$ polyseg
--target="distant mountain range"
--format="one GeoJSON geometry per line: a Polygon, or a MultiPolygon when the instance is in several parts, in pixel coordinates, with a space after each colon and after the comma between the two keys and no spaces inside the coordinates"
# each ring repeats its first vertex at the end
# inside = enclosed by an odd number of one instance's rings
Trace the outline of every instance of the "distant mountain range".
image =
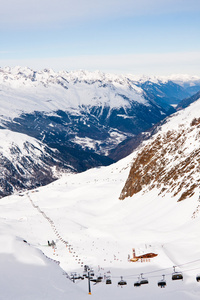
{"type": "Polygon", "coordinates": [[[1,106],[0,121],[0,132],[2,143],[9,148],[9,162],[5,163],[7,159],[6,154],[2,153],[1,165],[4,171],[1,176],[2,196],[20,188],[30,188],[50,182],[59,176],[59,172],[81,172],[93,167],[104,165],[108,165],[132,152],[144,139],[148,139],[156,130],[157,124],[176,111],[175,105],[179,110],[195,100],[198,96],[191,97],[200,87],[200,77],[173,76],[168,78],[127,76],[106,74],[99,72],[80,71],[76,72],[56,72],[46,69],[42,71],[34,71],[28,68],[14,67],[16,68],[0,68],[0,102],[1,106]],[[26,172],[13,164],[18,159],[24,169],[28,165],[30,176],[25,176],[26,172]],[[6,129],[12,137],[14,146],[7,142],[6,129]],[[16,142],[15,138],[21,135],[24,143],[19,146],[16,142]],[[20,177],[19,182],[10,182],[10,177],[15,178],[20,177]],[[26,164],[27,153],[32,163],[26,164]],[[59,171],[55,175],[52,170],[56,167],[59,171]],[[24,154],[24,150],[27,146],[31,148],[24,154]],[[40,153],[36,160],[35,151],[40,153]],[[22,154],[16,156],[17,152],[22,154]],[[6,185],[5,180],[10,183],[6,185]],[[188,99],[181,102],[184,98],[188,99]]]}

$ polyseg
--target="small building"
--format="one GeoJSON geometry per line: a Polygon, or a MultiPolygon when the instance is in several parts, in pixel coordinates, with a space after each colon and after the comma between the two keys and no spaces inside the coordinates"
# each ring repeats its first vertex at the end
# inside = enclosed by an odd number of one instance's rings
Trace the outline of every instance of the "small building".
{"type": "Polygon", "coordinates": [[[135,252],[135,248],[131,249],[133,250],[133,258],[130,258],[130,262],[135,262],[139,261],[144,262],[150,262],[150,259],[155,257],[159,254],[151,253],[153,252],[143,254],[141,255],[136,256],[135,252]]]}

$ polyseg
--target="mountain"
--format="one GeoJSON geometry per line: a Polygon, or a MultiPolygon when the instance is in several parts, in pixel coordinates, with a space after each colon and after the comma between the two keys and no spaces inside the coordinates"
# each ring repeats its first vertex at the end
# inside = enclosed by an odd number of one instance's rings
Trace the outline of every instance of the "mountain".
{"type": "Polygon", "coordinates": [[[25,135],[19,133],[15,133],[8,130],[0,130],[1,145],[0,148],[0,167],[1,171],[0,178],[0,198],[11,194],[17,191],[21,191],[34,188],[51,182],[60,177],[63,172],[75,172],[74,168],[68,164],[59,156],[58,151],[53,150],[46,146],[45,144],[25,135]]]}
{"type": "Polygon", "coordinates": [[[122,200],[142,190],[149,190],[157,188],[160,194],[172,193],[174,197],[178,197],[177,201],[183,200],[192,196],[198,188],[200,182],[199,173],[200,151],[199,147],[200,127],[200,118],[199,114],[200,108],[200,95],[198,100],[192,104],[186,109],[167,118],[165,122],[158,132],[142,147],[134,161],[128,178],[120,196],[122,200]]]}
{"type": "MultiPolygon", "coordinates": [[[[76,172],[82,172],[93,167],[111,164],[115,161],[131,153],[141,142],[154,134],[158,124],[162,124],[162,120],[176,111],[170,104],[175,104],[190,94],[186,90],[186,80],[180,85],[174,82],[170,78],[146,77],[138,77],[131,75],[115,75],[98,72],[79,71],[75,72],[56,72],[52,70],[34,71],[28,68],[17,67],[13,68],[0,68],[0,102],[1,106],[0,129],[22,134],[36,139],[52,158],[45,161],[45,169],[52,169],[54,162],[56,168],[58,161],[62,169],[69,168],[76,172]]],[[[3,191],[2,196],[11,192],[20,187],[32,187],[50,182],[55,177],[46,171],[42,171],[43,176],[39,176],[34,170],[35,165],[32,170],[34,174],[31,183],[20,176],[20,183],[16,181],[6,183],[2,181],[3,191]],[[37,178],[36,185],[32,182],[37,178]]],[[[2,168],[12,169],[12,164],[8,163],[5,155],[1,160],[2,168]]],[[[198,80],[189,78],[190,85],[197,86],[198,80]]],[[[8,172],[8,178],[12,174],[8,172]]],[[[17,176],[18,172],[12,173],[17,176]]],[[[15,134],[12,140],[15,141],[15,134]]]]}
{"type": "Polygon", "coordinates": [[[149,99],[155,100],[157,104],[162,105],[160,106],[164,107],[172,112],[172,109],[167,106],[166,104],[174,105],[179,103],[179,101],[188,96],[190,96],[190,94],[186,89],[172,81],[168,80],[166,81],[160,80],[158,79],[157,81],[153,82],[150,80],[143,82],[141,82],[140,86],[146,93],[146,97],[149,99]]]}
{"type": "Polygon", "coordinates": [[[97,284],[91,283],[91,297],[95,300],[105,299],[128,300],[134,298],[144,300],[159,299],[194,300],[199,298],[199,283],[195,278],[200,272],[200,238],[199,229],[200,223],[199,176],[200,98],[188,107],[173,114],[160,127],[157,133],[127,157],[109,166],[94,168],[78,174],[66,173],[59,179],[47,185],[34,190],[15,194],[1,199],[0,229],[0,258],[3,275],[0,279],[1,293],[2,299],[31,300],[55,299],[64,300],[67,296],[71,299],[84,300],[88,297],[88,280],[72,279],[79,274],[84,275],[84,265],[90,266],[94,272],[94,278],[103,277],[102,281],[97,284]],[[137,256],[151,253],[158,254],[149,260],[129,262],[133,255],[133,248],[137,256]],[[133,284],[145,277],[149,283],[136,288],[133,284]],[[172,280],[174,270],[183,276],[183,280],[172,280]],[[158,288],[158,282],[165,277],[166,288],[158,288]],[[128,284],[121,288],[118,284],[122,277],[128,284]],[[126,181],[134,183],[130,189],[125,189],[126,181]],[[55,248],[48,246],[48,240],[57,243],[55,248]],[[112,285],[107,285],[105,278],[110,276],[112,285]],[[119,200],[120,195],[125,197],[123,201],[119,200]]]}
{"type": "Polygon", "coordinates": [[[190,105],[190,104],[194,102],[200,98],[200,89],[196,94],[191,97],[186,98],[179,102],[179,103],[176,108],[178,110],[185,108],[190,105]]]}
{"type": "MultiPolygon", "coordinates": [[[[117,161],[118,160],[123,158],[133,152],[142,142],[147,140],[151,138],[158,131],[160,127],[161,126],[166,122],[167,118],[159,122],[152,127],[147,130],[146,131],[132,137],[128,138],[120,143],[113,149],[111,149],[109,153],[109,157],[117,161]]],[[[200,98],[200,91],[194,95],[190,97],[184,99],[179,102],[176,107],[176,111],[182,110],[183,109],[187,107],[192,103],[196,101],[200,98]]]]}
{"type": "MultiPolygon", "coordinates": [[[[171,84],[156,80],[156,91],[150,91],[148,86],[132,77],[84,71],[72,72],[55,72],[47,69],[37,72],[27,68],[15,67],[17,68],[6,68],[0,69],[0,85],[1,119],[2,128],[6,128],[16,132],[20,132],[36,138],[45,143],[50,147],[56,148],[64,155],[69,152],[77,154],[75,159],[78,165],[79,152],[84,151],[86,156],[94,153],[100,156],[97,160],[106,160],[107,164],[113,161],[103,158],[111,149],[115,148],[118,144],[124,140],[148,129],[168,115],[175,111],[167,102],[171,95],[163,97],[160,90],[164,89],[165,84],[171,84]],[[158,86],[161,86],[158,92],[158,86]]],[[[82,166],[78,166],[79,171],[85,170],[82,166]]]]}
{"type": "MultiPolygon", "coordinates": [[[[167,78],[180,86],[191,96],[200,91],[200,78],[197,76],[192,76],[180,74],[178,75],[172,75],[167,78]]],[[[185,96],[182,99],[187,97],[185,96]]]]}

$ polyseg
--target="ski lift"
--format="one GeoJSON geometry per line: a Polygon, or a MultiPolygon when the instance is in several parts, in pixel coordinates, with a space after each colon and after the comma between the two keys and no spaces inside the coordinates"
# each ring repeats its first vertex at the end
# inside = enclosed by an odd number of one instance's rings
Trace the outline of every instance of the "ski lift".
{"type": "Polygon", "coordinates": [[[175,266],[172,268],[174,268],[174,272],[172,274],[172,280],[183,280],[183,277],[182,272],[176,272],[175,270],[175,266]]]}
{"type": "Polygon", "coordinates": [[[138,282],[137,280],[134,284],[134,287],[138,287],[142,285],[141,284],[138,276],[138,282]]]}
{"type": "Polygon", "coordinates": [[[78,279],[78,277],[76,273],[75,273],[71,273],[70,279],[74,282],[76,282],[74,281],[78,279]]]}
{"type": "Polygon", "coordinates": [[[96,277],[98,278],[93,278],[89,280],[96,283],[94,284],[100,283],[98,282],[102,282],[102,281],[101,277],[96,277]]]}
{"type": "Polygon", "coordinates": [[[158,282],[158,287],[165,288],[166,284],[165,277],[165,275],[161,275],[164,277],[159,281],[158,282]]]}
{"type": "Polygon", "coordinates": [[[106,280],[106,284],[112,284],[111,278],[109,277],[107,277],[106,280]]]}
{"type": "Polygon", "coordinates": [[[149,283],[147,279],[143,277],[143,273],[141,273],[140,277],[141,275],[140,284],[141,285],[148,284],[149,283]]]}
{"type": "Polygon", "coordinates": [[[124,279],[123,281],[123,277],[121,275],[121,279],[118,283],[118,285],[123,286],[123,285],[127,285],[127,283],[124,279]]]}
{"type": "Polygon", "coordinates": [[[87,277],[87,273],[85,271],[83,274],[83,277],[87,277]]]}
{"type": "Polygon", "coordinates": [[[97,279],[98,282],[101,282],[103,278],[102,276],[98,276],[97,279]]]}
{"type": "Polygon", "coordinates": [[[197,283],[198,282],[200,281],[200,274],[197,274],[196,279],[197,283]]]}

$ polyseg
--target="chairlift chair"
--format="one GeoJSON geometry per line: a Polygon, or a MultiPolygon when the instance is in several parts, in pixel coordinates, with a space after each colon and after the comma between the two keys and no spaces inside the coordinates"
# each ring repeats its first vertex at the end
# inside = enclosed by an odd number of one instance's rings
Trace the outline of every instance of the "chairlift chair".
{"type": "Polygon", "coordinates": [[[143,277],[143,273],[141,273],[140,285],[148,284],[149,282],[147,281],[149,280],[143,277]]]}
{"type": "Polygon", "coordinates": [[[94,283],[96,284],[100,282],[102,282],[102,279],[98,277],[97,278],[93,278],[89,280],[92,282],[96,282],[94,283]]]}
{"type": "Polygon", "coordinates": [[[94,277],[93,276],[95,275],[93,270],[90,271],[90,276],[94,277]]]}
{"type": "Polygon", "coordinates": [[[134,287],[138,287],[141,286],[140,280],[138,279],[139,280],[134,283],[134,287]]]}
{"type": "Polygon", "coordinates": [[[172,268],[174,268],[174,272],[172,274],[172,280],[183,280],[183,277],[182,272],[176,272],[175,270],[175,266],[172,268]]]}
{"type": "Polygon", "coordinates": [[[127,285],[127,283],[124,279],[123,281],[123,277],[121,275],[121,279],[118,283],[118,285],[123,286],[123,285],[127,285]]]}
{"type": "Polygon", "coordinates": [[[164,277],[159,281],[158,282],[158,287],[165,288],[166,284],[165,277],[165,275],[161,275],[164,277]]]}
{"type": "Polygon", "coordinates": [[[106,280],[106,284],[112,284],[111,278],[109,277],[107,277],[106,280]]]}
{"type": "Polygon", "coordinates": [[[103,278],[102,276],[98,276],[97,279],[98,282],[101,282],[103,278]]]}

